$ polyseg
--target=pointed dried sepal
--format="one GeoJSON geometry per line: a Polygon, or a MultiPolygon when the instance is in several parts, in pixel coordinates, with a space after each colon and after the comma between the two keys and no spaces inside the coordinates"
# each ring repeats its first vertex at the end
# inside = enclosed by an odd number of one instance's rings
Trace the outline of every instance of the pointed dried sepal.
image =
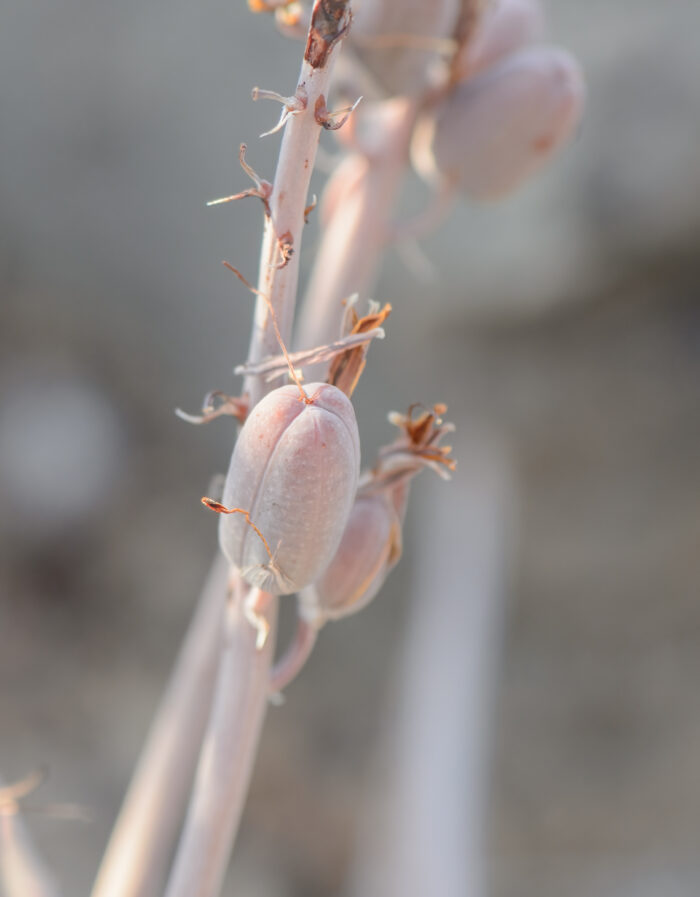
{"type": "Polygon", "coordinates": [[[397,440],[380,450],[379,461],[371,475],[371,480],[363,480],[363,485],[367,486],[373,480],[379,483],[397,482],[406,476],[410,477],[424,468],[430,468],[444,479],[449,479],[451,474],[456,468],[456,461],[450,457],[451,446],[439,445],[442,438],[454,430],[453,424],[444,422],[442,418],[448,407],[443,404],[436,404],[432,409],[420,411],[416,416],[415,412],[422,407],[418,405],[411,406],[406,414],[391,412],[388,420],[402,431],[397,440]]]}
{"type": "MultiPolygon", "coordinates": [[[[366,364],[366,355],[370,344],[369,341],[347,350],[335,356],[329,370],[327,381],[338,388],[348,396],[351,396],[360,378],[366,364]]],[[[355,335],[368,334],[379,329],[391,312],[392,308],[388,302],[381,308],[371,309],[369,314],[359,318],[353,306],[349,310],[350,316],[349,335],[355,335]]]]}
{"type": "Polygon", "coordinates": [[[230,416],[236,418],[240,423],[244,423],[249,409],[249,403],[247,397],[236,397],[228,395],[219,390],[214,390],[207,394],[203,402],[201,413],[197,415],[190,414],[179,408],[175,409],[176,416],[185,422],[196,425],[202,425],[222,416],[230,416]]]}
{"type": "Polygon", "coordinates": [[[493,68],[457,87],[416,129],[412,147],[412,160],[417,171],[429,181],[450,184],[473,199],[485,201],[497,199],[511,193],[544,164],[554,151],[564,144],[577,127],[583,110],[585,91],[583,76],[576,60],[564,50],[548,47],[538,47],[521,51],[493,68]]]}

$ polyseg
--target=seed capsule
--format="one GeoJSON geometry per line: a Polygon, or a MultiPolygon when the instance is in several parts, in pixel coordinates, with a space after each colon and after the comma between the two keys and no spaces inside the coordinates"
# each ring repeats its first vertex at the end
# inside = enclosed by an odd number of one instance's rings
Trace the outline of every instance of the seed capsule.
{"type": "Polygon", "coordinates": [[[358,495],[353,506],[338,549],[330,564],[319,579],[301,593],[299,603],[301,616],[318,627],[330,619],[337,619],[361,610],[374,598],[401,555],[401,525],[398,514],[386,493],[358,495]]]}
{"type": "Polygon", "coordinates": [[[311,403],[301,402],[298,388],[292,385],[280,387],[269,394],[254,407],[240,433],[234,449],[223,495],[223,503],[230,508],[245,509],[248,513],[221,515],[219,537],[223,552],[248,583],[275,594],[287,594],[298,590],[316,579],[330,561],[340,542],[357,489],[360,458],[359,434],[352,404],[340,390],[328,384],[314,383],[304,387],[311,403]]]}
{"type": "Polygon", "coordinates": [[[477,201],[496,199],[513,191],[543,164],[546,160],[574,131],[582,112],[585,88],[579,65],[571,55],[562,50],[549,47],[539,47],[520,51],[494,67],[458,86],[429,118],[424,119],[416,132],[411,156],[417,171],[429,180],[451,183],[477,201]]]}
{"type": "Polygon", "coordinates": [[[472,77],[540,38],[544,31],[544,16],[540,0],[498,0],[498,2],[487,5],[473,39],[467,43],[454,64],[458,77],[472,77]]]}
{"type": "Polygon", "coordinates": [[[460,13],[460,0],[362,0],[353,9],[353,23],[348,40],[348,45],[364,63],[376,82],[389,96],[418,94],[424,91],[431,79],[430,70],[439,59],[442,47],[449,42],[460,13]]]}

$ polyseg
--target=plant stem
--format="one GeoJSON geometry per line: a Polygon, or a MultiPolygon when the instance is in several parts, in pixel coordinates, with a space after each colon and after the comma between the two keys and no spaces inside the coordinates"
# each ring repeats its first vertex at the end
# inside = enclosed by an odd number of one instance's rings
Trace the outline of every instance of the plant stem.
{"type": "Polygon", "coordinates": [[[345,169],[359,168],[351,188],[345,191],[324,231],[302,308],[296,341],[299,347],[322,345],[337,338],[343,314],[342,300],[355,293],[366,299],[375,282],[390,230],[391,219],[404,175],[408,157],[408,144],[416,113],[414,100],[398,98],[383,104],[382,113],[374,124],[372,143],[377,149],[370,153],[358,152],[344,162],[336,176],[343,177],[345,169]]]}
{"type": "Polygon", "coordinates": [[[60,897],[60,889],[37,852],[21,817],[19,804],[13,797],[14,786],[6,787],[0,779],[0,892],[6,897],[60,897]]]}
{"type": "MultiPolygon", "coordinates": [[[[258,289],[267,297],[277,319],[282,338],[290,341],[295,308],[305,207],[321,129],[317,117],[317,104],[322,100],[324,110],[329,88],[334,51],[349,20],[348,0],[316,0],[312,13],[307,45],[295,96],[305,102],[305,108],[292,114],[285,127],[271,196],[269,200],[270,214],[266,219],[261,253],[258,289]],[[283,265],[280,247],[282,241],[291,247],[292,254],[283,265]]],[[[279,347],[267,302],[258,297],[249,352],[249,361],[256,362],[266,356],[279,354],[279,347]]],[[[244,388],[254,405],[273,387],[255,375],[245,379],[244,388]]]]}
{"type": "Polygon", "coordinates": [[[159,706],[101,864],[91,897],[150,897],[162,889],[171,852],[180,827],[209,711],[219,655],[229,567],[222,555],[217,554],[179,654],[166,691],[159,706]]]}
{"type": "MultiPolygon", "coordinates": [[[[228,602],[222,653],[214,699],[183,833],[166,893],[167,897],[215,897],[219,894],[245,799],[267,704],[271,663],[274,651],[278,598],[257,593],[265,608],[259,611],[271,629],[262,651],[256,647],[256,632],[245,613],[245,605],[254,594],[239,586],[228,602]]],[[[321,129],[320,121],[329,87],[332,63],[338,43],[349,22],[348,0],[316,0],[312,12],[304,59],[295,96],[306,105],[291,116],[285,128],[265,226],[257,287],[266,298],[258,297],[249,353],[250,362],[277,353],[279,347],[271,313],[275,315],[282,338],[287,341],[291,334],[298,279],[298,265],[307,195],[321,129]]],[[[258,376],[249,375],[243,384],[253,406],[273,387],[258,376]]]]}
{"type": "Polygon", "coordinates": [[[224,645],[208,729],[202,748],[192,797],[181,841],[165,897],[211,897],[220,893],[231,848],[245,800],[267,703],[269,670],[273,653],[277,602],[271,595],[263,614],[270,627],[270,636],[262,650],[256,648],[256,632],[244,615],[242,595],[244,588],[227,603],[224,645]]]}
{"type": "Polygon", "coordinates": [[[510,523],[515,499],[511,463],[499,439],[460,438],[455,447],[461,461],[451,489],[440,493],[420,489],[421,513],[416,514],[410,617],[383,733],[377,777],[381,782],[360,825],[359,848],[348,893],[353,897],[418,897],[433,893],[482,897],[488,892],[485,847],[492,727],[499,654],[501,650],[505,584],[511,545],[510,523]]]}

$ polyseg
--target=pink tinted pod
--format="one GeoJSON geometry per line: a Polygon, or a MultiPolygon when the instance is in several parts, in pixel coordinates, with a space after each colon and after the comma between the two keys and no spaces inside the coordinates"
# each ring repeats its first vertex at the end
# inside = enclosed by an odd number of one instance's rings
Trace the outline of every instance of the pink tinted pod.
{"type": "Polygon", "coordinates": [[[523,50],[480,75],[458,86],[417,129],[412,149],[412,158],[417,171],[429,180],[452,183],[465,194],[477,200],[493,200],[509,194],[541,167],[551,154],[572,134],[580,119],[584,103],[585,87],[581,70],[576,60],[564,50],[547,46],[523,50]]]}
{"type": "Polygon", "coordinates": [[[316,625],[321,625],[329,619],[337,619],[361,610],[374,598],[401,554],[401,527],[397,512],[385,494],[359,495],[354,504],[338,549],[330,564],[318,580],[300,594],[300,612],[304,618],[316,625]]]}
{"type": "Polygon", "coordinates": [[[499,0],[486,6],[480,23],[473,38],[461,52],[456,64],[457,71],[464,77],[470,77],[501,61],[506,57],[541,38],[544,32],[544,14],[539,0],[499,0]]]}
{"type": "Polygon", "coordinates": [[[353,22],[346,44],[363,62],[378,87],[390,96],[419,94],[423,92],[431,81],[431,70],[441,59],[441,44],[450,40],[460,13],[460,0],[369,0],[357,0],[353,4],[353,22]]]}
{"type": "Polygon", "coordinates": [[[236,442],[224,490],[223,504],[249,511],[250,519],[264,537],[272,553],[271,559],[264,543],[242,514],[221,515],[219,537],[223,552],[248,583],[275,594],[287,594],[296,591],[316,579],[333,557],[342,536],[355,496],[359,474],[360,454],[359,434],[351,401],[336,387],[323,383],[305,385],[306,394],[315,401],[311,404],[301,402],[297,386],[285,386],[271,392],[253,408],[236,442]]]}

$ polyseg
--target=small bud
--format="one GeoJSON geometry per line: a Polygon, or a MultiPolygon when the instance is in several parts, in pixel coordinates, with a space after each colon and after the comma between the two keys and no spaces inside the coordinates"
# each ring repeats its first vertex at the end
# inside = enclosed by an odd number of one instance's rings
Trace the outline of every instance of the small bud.
{"type": "Polygon", "coordinates": [[[298,590],[316,579],[331,560],[340,542],[356,493],[359,474],[360,450],[358,429],[352,404],[340,390],[328,384],[315,383],[305,386],[309,401],[301,401],[297,386],[283,386],[270,393],[253,408],[237,439],[225,485],[222,506],[209,505],[222,513],[219,536],[223,552],[248,583],[274,594],[287,594],[298,590]],[[225,505],[243,513],[227,513],[225,505]]]}
{"type": "Polygon", "coordinates": [[[551,154],[572,134],[580,119],[584,103],[585,87],[581,70],[576,60],[564,50],[547,46],[523,50],[473,79],[459,85],[416,130],[412,148],[413,167],[425,178],[440,183],[450,183],[475,200],[493,200],[512,192],[542,165],[551,154]]]}
{"type": "Polygon", "coordinates": [[[338,619],[361,610],[374,598],[401,555],[401,526],[398,514],[385,492],[358,496],[353,506],[338,549],[330,565],[315,583],[300,594],[299,603],[301,616],[317,627],[332,619],[338,619]]]}
{"type": "Polygon", "coordinates": [[[474,75],[492,66],[541,37],[544,31],[544,14],[539,0],[500,0],[487,6],[474,36],[461,51],[454,65],[455,73],[460,80],[474,75]]]}

